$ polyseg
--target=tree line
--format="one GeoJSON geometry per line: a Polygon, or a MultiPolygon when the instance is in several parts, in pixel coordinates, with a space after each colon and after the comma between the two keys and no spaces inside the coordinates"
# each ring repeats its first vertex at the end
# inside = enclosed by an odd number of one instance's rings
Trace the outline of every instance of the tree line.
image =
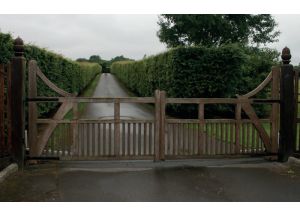
{"type": "Polygon", "coordinates": [[[110,71],[110,67],[114,62],[123,61],[133,61],[135,60],[122,56],[124,55],[117,56],[113,58],[110,60],[106,60],[102,59],[99,55],[92,55],[88,58],[90,59],[83,58],[79,58],[75,61],[80,62],[85,62],[98,63],[102,68],[102,72],[105,73],[109,73],[110,71]]]}

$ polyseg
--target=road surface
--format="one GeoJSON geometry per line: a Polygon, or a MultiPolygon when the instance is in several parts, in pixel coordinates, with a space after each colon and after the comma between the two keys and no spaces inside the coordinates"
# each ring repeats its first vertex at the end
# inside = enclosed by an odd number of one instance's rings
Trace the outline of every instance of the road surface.
{"type": "Polygon", "coordinates": [[[69,162],[31,166],[24,171],[11,176],[4,182],[0,184],[0,201],[110,201],[114,202],[121,201],[240,201],[300,201],[300,167],[290,167],[276,163],[265,163],[248,159],[248,161],[220,160],[200,161],[182,161],[158,163],[148,162],[102,162],[69,162]]]}
{"type": "MultiPolygon", "coordinates": [[[[130,97],[127,90],[119,83],[115,76],[109,73],[103,73],[92,97],[130,97]]],[[[121,119],[154,119],[154,110],[141,104],[137,104],[131,103],[129,104],[121,103],[120,107],[120,111],[121,119]]],[[[85,112],[81,117],[85,119],[113,119],[114,113],[114,103],[89,103],[86,108],[85,112]]]]}

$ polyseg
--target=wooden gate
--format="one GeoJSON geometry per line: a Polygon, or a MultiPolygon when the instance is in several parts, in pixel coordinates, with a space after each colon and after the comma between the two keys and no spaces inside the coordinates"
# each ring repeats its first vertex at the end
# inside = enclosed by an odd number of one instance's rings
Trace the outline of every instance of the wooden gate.
{"type": "Polygon", "coordinates": [[[29,134],[30,158],[55,157],[62,159],[79,160],[114,159],[149,159],[160,160],[182,158],[215,157],[268,154],[276,154],[278,150],[278,130],[279,102],[279,75],[280,69],[275,66],[265,80],[254,90],[244,95],[239,95],[235,98],[167,98],[165,91],[155,90],[155,97],[120,97],[112,98],[78,97],[64,91],[51,82],[40,70],[35,61],[29,61],[29,86],[28,90],[29,98],[29,134]],[[114,103],[114,116],[110,119],[83,119],[78,116],[78,103],[114,103]],[[155,114],[153,119],[121,119],[120,114],[120,107],[121,103],[140,103],[153,104],[155,108],[155,114]],[[199,114],[197,119],[176,119],[167,117],[165,112],[167,104],[198,104],[199,114]],[[210,104],[232,104],[235,108],[235,119],[205,119],[205,106],[210,104]],[[48,103],[57,102],[61,104],[54,116],[50,119],[38,119],[37,103],[48,103]],[[59,97],[38,97],[36,80],[38,76],[47,86],[60,95],[59,97]],[[267,103],[271,105],[269,118],[259,119],[253,107],[256,103],[267,103]],[[270,98],[266,99],[253,98],[266,87],[270,84],[270,98]],[[73,119],[64,119],[65,113],[73,111],[73,119]]]}

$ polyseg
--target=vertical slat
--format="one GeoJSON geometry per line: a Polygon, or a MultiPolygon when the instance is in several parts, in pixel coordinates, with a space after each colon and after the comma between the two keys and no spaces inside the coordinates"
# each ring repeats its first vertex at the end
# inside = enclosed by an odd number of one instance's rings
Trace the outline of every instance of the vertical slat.
{"type": "Polygon", "coordinates": [[[4,65],[2,64],[0,64],[0,157],[5,155],[7,151],[7,146],[5,142],[5,129],[4,114],[5,110],[4,97],[5,97],[4,93],[5,89],[4,74],[5,73],[4,69],[4,65]]]}
{"type": "Polygon", "coordinates": [[[56,128],[53,132],[51,136],[53,141],[51,142],[53,142],[52,145],[52,155],[55,156],[56,154],[57,149],[56,138],[56,134],[57,126],[56,128]]]}
{"type": "Polygon", "coordinates": [[[220,123],[215,123],[215,128],[216,130],[215,137],[216,153],[216,154],[220,154],[221,150],[221,142],[219,141],[220,133],[220,123]]]}
{"type": "Polygon", "coordinates": [[[231,123],[229,123],[230,131],[230,140],[228,144],[229,144],[229,154],[230,154],[234,153],[234,149],[233,138],[234,125],[231,123]]]}
{"type": "Polygon", "coordinates": [[[251,133],[252,137],[251,148],[251,153],[254,153],[255,143],[255,128],[253,124],[251,124],[251,127],[252,131],[251,129],[252,135],[251,133]]]}
{"type": "Polygon", "coordinates": [[[49,139],[48,144],[49,142],[49,156],[52,156],[53,154],[53,134],[52,134],[49,139]]]}
{"type": "Polygon", "coordinates": [[[113,155],[113,148],[112,144],[113,146],[112,137],[112,125],[111,123],[107,124],[109,125],[108,136],[108,147],[109,145],[108,150],[108,155],[113,155]]]}
{"type": "Polygon", "coordinates": [[[120,152],[120,101],[119,99],[115,99],[114,106],[114,143],[114,152],[116,156],[118,156],[120,152]]]}
{"type": "Polygon", "coordinates": [[[76,155],[76,157],[79,153],[78,151],[79,149],[79,145],[78,147],[79,142],[78,131],[78,115],[79,117],[78,108],[78,103],[74,102],[73,105],[72,112],[73,110],[73,122],[71,126],[72,128],[72,147],[71,149],[72,155],[76,155]]]}
{"type": "Polygon", "coordinates": [[[261,151],[259,143],[260,141],[259,135],[256,129],[256,153],[259,153],[261,151]]]}
{"type": "Polygon", "coordinates": [[[182,148],[182,155],[185,155],[186,148],[185,145],[185,128],[184,123],[181,123],[181,134],[182,148]]]}
{"type": "Polygon", "coordinates": [[[151,123],[149,123],[149,152],[150,156],[152,154],[154,154],[155,148],[154,149],[155,145],[154,147],[152,136],[153,136],[153,124],[151,123]]]}
{"type": "Polygon", "coordinates": [[[66,125],[67,124],[63,123],[59,125],[61,125],[60,133],[61,141],[62,144],[61,145],[62,156],[65,156],[65,152],[66,138],[66,125]]]}
{"type": "Polygon", "coordinates": [[[168,133],[166,134],[168,134],[167,143],[166,145],[168,146],[168,151],[165,151],[165,154],[168,155],[173,155],[174,147],[173,135],[174,133],[174,128],[173,124],[168,123],[167,125],[168,129],[168,133]]]}
{"type": "Polygon", "coordinates": [[[209,136],[210,132],[209,128],[210,130],[210,123],[206,123],[205,125],[206,129],[206,135],[205,133],[206,137],[206,154],[209,155],[210,155],[211,151],[211,138],[209,136]]]}
{"type": "Polygon", "coordinates": [[[146,122],[142,124],[144,125],[143,129],[144,127],[144,139],[143,146],[144,150],[143,148],[144,152],[144,155],[147,155],[147,148],[148,150],[147,145],[147,123],[146,122]]]}
{"type": "Polygon", "coordinates": [[[124,122],[122,124],[122,150],[123,154],[121,155],[125,156],[126,154],[126,129],[125,131],[126,126],[124,122]]]}
{"type": "Polygon", "coordinates": [[[85,158],[87,155],[87,146],[86,148],[87,142],[87,134],[86,123],[82,123],[83,132],[82,135],[83,133],[82,140],[82,154],[85,158]]]}
{"type": "Polygon", "coordinates": [[[90,145],[91,141],[90,136],[90,130],[89,126],[90,128],[90,123],[86,123],[86,152],[87,152],[86,156],[90,156],[90,145]]]}
{"type": "Polygon", "coordinates": [[[246,127],[245,122],[242,122],[242,143],[241,148],[243,155],[245,152],[245,142],[246,138],[245,140],[246,134],[246,127]]]}
{"type": "Polygon", "coordinates": [[[131,155],[131,144],[132,144],[130,139],[131,135],[131,125],[132,124],[128,123],[128,126],[127,131],[128,129],[127,138],[127,155],[131,155]]]}
{"type": "Polygon", "coordinates": [[[176,140],[176,136],[177,132],[176,127],[177,129],[176,124],[171,125],[173,126],[173,131],[172,129],[173,133],[172,135],[173,147],[173,153],[172,153],[175,157],[177,150],[177,141],[179,140],[176,140]]]}
{"type": "Polygon", "coordinates": [[[103,156],[107,155],[107,148],[106,135],[106,131],[107,133],[106,128],[106,123],[103,123],[103,145],[102,143],[103,149],[103,156]]]}
{"type": "Polygon", "coordinates": [[[224,136],[224,123],[220,123],[220,146],[221,144],[220,148],[221,146],[221,152],[219,153],[224,154],[226,149],[225,145],[224,136]]]}
{"type": "Polygon", "coordinates": [[[171,134],[170,128],[170,124],[166,124],[166,140],[165,144],[164,149],[165,154],[167,155],[169,154],[170,146],[170,132],[171,134]]]}
{"type": "Polygon", "coordinates": [[[186,133],[185,123],[182,123],[182,133],[183,147],[183,155],[186,155],[187,151],[186,142],[186,136],[187,138],[186,133]]]}
{"type": "Polygon", "coordinates": [[[190,143],[190,136],[189,123],[187,123],[185,124],[186,136],[186,154],[189,155],[190,151],[190,145],[189,147],[190,143]]]}
{"type": "Polygon", "coordinates": [[[189,135],[190,138],[189,139],[190,144],[189,145],[189,154],[192,155],[193,155],[193,149],[194,151],[193,144],[194,140],[193,139],[194,135],[193,130],[194,132],[193,125],[191,122],[189,125],[188,123],[189,127],[189,132],[190,130],[189,135]]]}
{"type": "Polygon", "coordinates": [[[195,124],[193,123],[191,123],[191,135],[192,133],[191,138],[191,154],[194,155],[195,147],[194,145],[195,141],[195,124]]]}
{"type": "Polygon", "coordinates": [[[230,133],[229,124],[231,123],[224,123],[224,147],[225,151],[224,149],[224,154],[229,154],[230,150],[229,139],[229,131],[230,133]]]}
{"type": "Polygon", "coordinates": [[[160,107],[161,105],[160,111],[161,113],[160,118],[160,151],[159,155],[160,154],[159,158],[160,160],[164,160],[165,158],[165,142],[166,138],[165,125],[165,116],[166,98],[166,93],[165,91],[161,91],[160,94],[160,107]]]}
{"type": "Polygon", "coordinates": [[[181,125],[183,124],[179,123],[177,124],[178,130],[178,151],[177,155],[182,155],[183,150],[181,149],[183,149],[182,146],[183,146],[182,143],[182,130],[181,125]]]}
{"type": "Polygon", "coordinates": [[[179,124],[174,124],[175,128],[174,138],[175,142],[175,151],[174,155],[178,155],[179,143],[179,124]]]}
{"type": "MultiPolygon", "coordinates": [[[[161,129],[160,131],[161,123],[161,114],[160,97],[160,92],[159,90],[155,90],[155,135],[154,133],[155,139],[155,155],[154,160],[156,161],[160,160],[160,135],[161,129]]],[[[150,133],[149,136],[150,138],[150,133]]],[[[150,143],[149,144],[150,146],[150,143]]]]}
{"type": "Polygon", "coordinates": [[[138,156],[141,156],[142,154],[142,141],[141,136],[142,138],[141,133],[141,123],[138,123],[138,156]]]}
{"type": "Polygon", "coordinates": [[[249,154],[251,148],[250,143],[251,145],[250,140],[250,136],[251,138],[250,131],[250,126],[253,124],[247,123],[247,146],[246,151],[247,149],[247,154],[249,154]]]}
{"type": "Polygon", "coordinates": [[[94,125],[94,132],[95,138],[94,136],[95,142],[95,147],[94,156],[99,156],[99,134],[98,123],[93,123],[94,125]]]}
{"type": "Polygon", "coordinates": [[[89,144],[90,148],[89,150],[90,154],[88,155],[93,156],[94,156],[94,145],[95,147],[94,140],[94,123],[90,123],[89,126],[90,133],[89,131],[90,142],[89,144]]]}
{"type": "Polygon", "coordinates": [[[136,139],[136,123],[133,123],[133,154],[135,157],[136,153],[136,144],[137,146],[136,139]]]}
{"type": "Polygon", "coordinates": [[[240,137],[241,121],[241,105],[239,102],[237,105],[236,103],[235,118],[236,122],[235,129],[235,152],[236,154],[240,154],[240,137]]]}
{"type": "Polygon", "coordinates": [[[82,139],[83,131],[82,127],[82,123],[78,124],[78,146],[77,144],[78,148],[78,157],[80,158],[82,155],[82,146],[83,144],[82,139]]]}
{"type": "Polygon", "coordinates": [[[69,122],[67,125],[67,135],[68,133],[67,140],[67,150],[66,153],[68,157],[70,155],[71,143],[71,132],[69,131],[71,131],[70,127],[71,129],[69,122]]]}
{"type": "Polygon", "coordinates": [[[98,155],[101,156],[103,155],[103,147],[102,143],[101,139],[102,141],[101,125],[102,124],[98,123],[98,135],[99,133],[98,140],[98,155]]]}
{"type": "Polygon", "coordinates": [[[211,128],[212,132],[212,154],[215,155],[216,153],[216,123],[212,123],[211,126],[212,130],[211,128]]]}

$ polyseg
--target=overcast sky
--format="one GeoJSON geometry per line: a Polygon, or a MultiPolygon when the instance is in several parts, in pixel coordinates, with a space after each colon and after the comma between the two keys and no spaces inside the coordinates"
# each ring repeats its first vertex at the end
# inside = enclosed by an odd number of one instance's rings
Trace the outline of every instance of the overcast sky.
{"type": "MultiPolygon", "coordinates": [[[[82,57],[87,58],[92,55],[96,54],[107,60],[119,55],[123,55],[130,58],[136,59],[140,59],[145,55],[152,55],[164,51],[167,47],[160,42],[156,34],[158,30],[158,15],[0,15],[0,31],[6,33],[10,32],[14,37],[19,36],[27,43],[31,43],[48,49],[54,51],[72,59],[82,57]]],[[[273,15],[279,24],[278,29],[282,32],[279,38],[279,42],[269,45],[271,47],[280,50],[285,46],[290,47],[292,54],[292,63],[297,65],[300,61],[300,15],[273,15]]]]}

